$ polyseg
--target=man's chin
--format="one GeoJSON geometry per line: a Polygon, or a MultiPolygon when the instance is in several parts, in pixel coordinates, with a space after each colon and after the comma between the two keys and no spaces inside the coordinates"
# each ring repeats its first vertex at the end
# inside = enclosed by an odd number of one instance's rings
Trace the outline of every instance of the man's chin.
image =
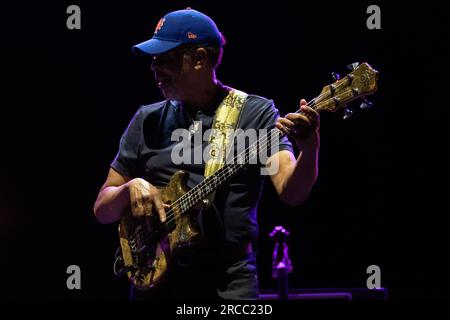
{"type": "Polygon", "coordinates": [[[181,99],[180,98],[179,95],[175,94],[173,91],[167,90],[162,90],[161,88],[161,91],[164,97],[168,100],[173,100],[177,101],[181,99]]]}
{"type": "Polygon", "coordinates": [[[166,99],[170,100],[174,100],[173,97],[172,93],[171,95],[170,92],[171,91],[161,89],[161,92],[165,98],[166,99]]]}

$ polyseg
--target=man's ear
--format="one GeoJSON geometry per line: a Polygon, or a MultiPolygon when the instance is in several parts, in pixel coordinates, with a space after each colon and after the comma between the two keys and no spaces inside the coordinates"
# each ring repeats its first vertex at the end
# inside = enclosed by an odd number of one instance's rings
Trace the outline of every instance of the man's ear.
{"type": "Polygon", "coordinates": [[[194,68],[195,70],[199,70],[206,65],[207,59],[207,53],[205,49],[203,48],[197,48],[193,56],[194,68]]]}

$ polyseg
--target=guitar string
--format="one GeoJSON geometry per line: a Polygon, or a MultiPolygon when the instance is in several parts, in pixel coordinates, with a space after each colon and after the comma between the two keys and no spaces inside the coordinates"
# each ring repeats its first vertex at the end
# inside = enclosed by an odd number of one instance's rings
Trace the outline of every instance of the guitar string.
{"type": "MultiPolygon", "coordinates": [[[[254,157],[259,153],[263,152],[268,145],[266,142],[266,137],[268,141],[268,133],[256,142],[243,151],[229,162],[225,164],[225,166],[220,169],[222,171],[216,176],[215,180],[218,185],[224,182],[236,172],[230,174],[230,170],[222,170],[226,165],[237,166],[234,170],[232,167],[231,171],[235,170],[239,170],[246,165],[245,161],[248,161],[254,157]],[[240,157],[240,159],[244,158],[244,163],[234,163],[233,161],[240,157]],[[258,149],[257,144],[263,145],[261,149],[254,154],[252,149],[258,149]],[[218,179],[220,183],[217,183],[218,179]]],[[[180,209],[184,212],[191,208],[191,206],[196,204],[203,198],[209,194],[202,195],[203,185],[206,179],[189,191],[194,194],[184,200],[185,194],[171,205],[178,204],[178,209],[180,209]],[[184,205],[188,208],[183,208],[184,205]]],[[[144,228],[137,231],[130,237],[131,241],[137,240],[136,235],[142,236],[154,236],[164,225],[149,234],[147,229],[144,228]]],[[[172,222],[181,212],[176,212],[175,209],[170,209],[167,213],[165,224],[172,222]]],[[[274,132],[277,134],[283,134],[283,132],[277,128],[271,130],[271,137],[274,132]]],[[[317,98],[311,100],[307,105],[311,106],[311,104],[318,103],[314,100],[319,100],[319,98],[324,98],[319,95],[317,98]]],[[[338,95],[332,97],[335,99],[343,95],[338,95]]],[[[295,113],[304,113],[300,109],[295,113]]],[[[322,102],[323,100],[318,101],[322,102]]]]}
{"type": "MultiPolygon", "coordinates": [[[[238,165],[242,167],[247,164],[235,163],[235,161],[243,158],[246,159],[247,153],[252,151],[249,149],[253,148],[259,144],[265,144],[268,137],[274,130],[277,134],[284,133],[277,128],[270,130],[270,134],[267,134],[254,143],[224,165],[220,170],[228,165],[238,165]]],[[[328,91],[309,101],[306,105],[314,109],[318,103],[322,102],[326,99],[334,98],[338,99],[346,94],[346,92],[336,95],[331,96],[332,91],[328,91]]],[[[189,207],[198,203],[201,199],[192,200],[192,196],[186,197],[187,193],[186,193],[170,205],[173,207],[177,204],[179,209],[183,206],[187,206],[186,210],[181,211],[187,211],[189,207]]],[[[165,224],[172,222],[172,221],[181,213],[172,208],[167,211],[165,224]]],[[[229,170],[223,170],[217,175],[215,175],[215,181],[219,180],[219,184],[222,183],[228,179],[227,174],[229,174],[229,170]],[[224,180],[220,181],[223,177],[224,180]]],[[[199,191],[202,191],[202,184],[206,183],[209,177],[208,177],[188,192],[195,194],[199,191]]],[[[345,77],[341,84],[336,86],[334,90],[338,89],[344,85],[348,85],[348,77],[345,77]]],[[[134,240],[137,232],[137,230],[130,238],[130,240],[134,240]]],[[[153,235],[157,233],[164,226],[162,226],[153,232],[153,235]]],[[[299,108],[295,113],[305,114],[299,108]]],[[[147,233],[145,228],[140,231],[146,233],[147,233]]],[[[235,169],[240,171],[240,167],[235,169]]],[[[234,172],[230,174],[230,176],[234,174],[234,172]]],[[[266,148],[266,145],[262,146],[266,148]]]]}
{"type": "MultiPolygon", "coordinates": [[[[247,162],[247,156],[250,160],[249,152],[254,152],[250,148],[257,148],[257,144],[262,144],[262,147],[268,147],[265,140],[268,138],[269,134],[267,134],[261,138],[227,163],[220,170],[219,174],[215,176],[216,184],[220,184],[224,182],[236,172],[230,174],[230,170],[221,170],[223,168],[227,165],[238,166],[235,170],[239,170],[247,163],[235,163],[236,158],[237,160],[244,158],[247,162]],[[220,183],[217,183],[218,179],[220,183]]],[[[199,201],[206,196],[202,194],[203,185],[209,177],[208,177],[189,191],[194,194],[186,198],[186,194],[185,194],[175,201],[171,206],[174,207],[175,204],[178,204],[178,208],[185,212],[199,201]],[[187,208],[183,208],[184,205],[187,208]]],[[[342,97],[346,92],[330,97],[327,96],[331,91],[318,96],[307,103],[306,105],[312,107],[312,108],[317,107],[317,103],[323,102],[326,98],[337,98],[342,97]]],[[[165,226],[163,224],[149,235],[147,230],[144,228],[136,231],[130,238],[131,241],[136,240],[136,235],[140,232],[142,232],[144,236],[152,236],[156,234],[165,226]]],[[[176,212],[176,210],[171,208],[167,213],[165,224],[172,222],[181,212],[176,212]]],[[[277,128],[271,130],[271,135],[274,130],[277,134],[284,133],[277,128]]],[[[300,109],[295,112],[297,113],[304,114],[300,109]]],[[[341,85],[346,84],[344,80],[341,85]]],[[[250,157],[252,158],[257,155],[255,154],[250,157]]],[[[336,85],[336,89],[340,87],[336,85]]],[[[258,152],[261,153],[262,149],[258,152]]]]}
{"type": "MultiPolygon", "coordinates": [[[[129,238],[133,245],[136,239],[139,245],[139,241],[146,243],[147,241],[142,236],[146,237],[150,237],[157,234],[158,229],[149,234],[150,230],[149,232],[146,228],[141,228],[136,231],[134,236],[129,238]]],[[[225,165],[237,166],[237,168],[232,170],[238,171],[242,167],[246,165],[245,161],[248,161],[257,155],[252,152],[244,155],[245,159],[244,163],[228,163],[225,165]]],[[[218,176],[219,183],[216,183],[219,185],[224,182],[230,177],[234,174],[234,172],[230,174],[230,170],[225,170],[225,172],[221,172],[218,176]]],[[[201,194],[201,187],[199,195],[191,196],[191,199],[195,199],[185,201],[184,204],[188,203],[188,207],[195,204],[200,200],[204,198],[205,196],[201,194]]],[[[263,144],[259,149],[259,153],[264,152],[266,148],[270,144],[266,144],[264,140],[265,137],[263,137],[257,142],[263,144]]],[[[166,220],[165,224],[169,223],[175,219],[181,212],[171,215],[171,218],[166,220]]],[[[283,132],[276,128],[270,131],[276,134],[276,135],[283,134],[283,132]]],[[[184,212],[188,210],[183,208],[184,212]]],[[[249,148],[245,150],[249,151],[249,148]]]]}
{"type": "MultiPolygon", "coordinates": [[[[261,144],[266,142],[263,140],[269,136],[269,134],[264,135],[266,136],[261,137],[261,138],[246,149],[241,152],[240,154],[235,157],[229,162],[225,163],[228,164],[236,164],[235,160],[241,157],[243,153],[249,152],[251,148],[255,147],[257,143],[261,144]]],[[[182,199],[187,195],[185,194],[175,201],[172,205],[172,206],[176,204],[180,201],[185,203],[188,202],[188,199],[182,199]]],[[[310,106],[310,104],[315,102],[316,103],[324,101],[322,100],[317,102],[313,101],[321,97],[320,96],[308,102],[307,106],[310,106]]],[[[192,193],[197,189],[201,187],[202,183],[201,183],[196,186],[189,191],[192,193]]],[[[337,98],[342,95],[336,95],[338,96],[334,96],[334,98],[337,98]]],[[[296,113],[303,113],[299,110],[297,110],[296,113]]],[[[170,214],[166,216],[170,219],[170,214]]],[[[209,178],[208,176],[206,179],[201,182],[203,182],[209,178]]],[[[169,209],[168,213],[172,212],[169,209]]],[[[276,130],[278,130],[277,127],[276,130]]]]}

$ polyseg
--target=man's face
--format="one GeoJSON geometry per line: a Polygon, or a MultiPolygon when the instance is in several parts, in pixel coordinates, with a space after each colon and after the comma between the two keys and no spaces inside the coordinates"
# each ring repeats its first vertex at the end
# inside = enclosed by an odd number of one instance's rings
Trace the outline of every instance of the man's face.
{"type": "Polygon", "coordinates": [[[195,75],[193,71],[193,67],[191,55],[187,54],[185,49],[182,46],[154,56],[151,68],[153,72],[158,86],[161,90],[166,98],[181,101],[183,101],[186,96],[192,92],[195,81],[195,75]]]}

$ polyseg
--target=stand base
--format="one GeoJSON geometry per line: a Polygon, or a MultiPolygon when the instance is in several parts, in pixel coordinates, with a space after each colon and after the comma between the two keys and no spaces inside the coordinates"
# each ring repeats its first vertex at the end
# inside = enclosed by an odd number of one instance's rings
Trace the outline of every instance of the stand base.
{"type": "MultiPolygon", "coordinates": [[[[387,289],[385,288],[370,290],[366,288],[325,288],[323,289],[315,288],[309,289],[289,289],[288,300],[387,300],[387,289]]],[[[260,296],[259,300],[279,300],[279,296],[276,290],[272,289],[265,290],[261,290],[260,296]]]]}

